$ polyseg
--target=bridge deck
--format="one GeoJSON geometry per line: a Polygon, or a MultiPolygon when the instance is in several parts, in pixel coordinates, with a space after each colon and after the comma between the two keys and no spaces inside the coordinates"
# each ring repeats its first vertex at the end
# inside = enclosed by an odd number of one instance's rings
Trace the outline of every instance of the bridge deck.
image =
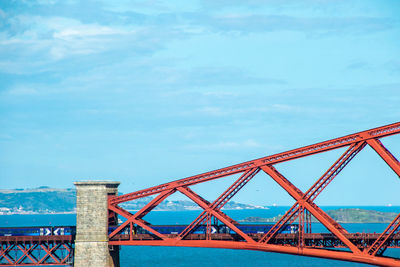
{"type": "Polygon", "coordinates": [[[74,241],[74,236],[70,235],[61,235],[53,236],[55,235],[51,235],[47,236],[0,236],[0,241],[1,243],[10,242],[49,242],[71,241],[70,242],[74,241]]]}
{"type": "MultiPolygon", "coordinates": [[[[331,233],[304,233],[305,247],[336,248],[347,248],[347,246],[339,239],[331,233]]],[[[138,234],[131,236],[122,234],[120,235],[116,235],[109,240],[114,244],[120,243],[121,245],[129,243],[133,245],[145,245],[147,241],[163,241],[156,236],[149,234],[138,234]]],[[[345,235],[350,240],[359,248],[365,248],[372,244],[379,238],[380,234],[376,233],[366,234],[368,233],[356,233],[345,235]]],[[[269,244],[297,246],[298,242],[298,234],[278,234],[269,244]]],[[[234,241],[244,241],[238,234],[223,234],[220,233],[211,235],[209,240],[234,241]]],[[[400,248],[400,234],[393,236],[388,242],[388,248],[400,248]]],[[[188,234],[184,240],[207,240],[205,234],[188,234]]],[[[252,234],[248,234],[253,240],[257,242],[261,240],[264,234],[262,233],[254,233],[252,234]]],[[[178,240],[178,234],[167,234],[166,237],[170,239],[174,239],[178,240]]]]}

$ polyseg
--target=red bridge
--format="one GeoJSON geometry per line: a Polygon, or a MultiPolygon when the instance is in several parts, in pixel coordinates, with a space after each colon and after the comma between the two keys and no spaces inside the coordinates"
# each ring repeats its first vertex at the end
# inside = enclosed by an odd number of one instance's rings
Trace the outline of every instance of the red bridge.
{"type": "Polygon", "coordinates": [[[400,122],[389,125],[353,134],[308,146],[257,159],[171,182],[135,192],[115,197],[110,197],[108,206],[111,218],[117,214],[125,217],[126,221],[122,224],[109,235],[109,245],[135,245],[205,247],[254,250],[302,255],[389,266],[400,266],[400,259],[384,257],[383,252],[388,248],[400,248],[400,214],[393,220],[381,234],[365,234],[349,233],[338,223],[314,203],[315,199],[357,154],[367,145],[373,148],[394,172],[400,177],[400,163],[379,140],[381,138],[400,133],[400,122]],[[222,207],[260,171],[265,172],[291,196],[297,201],[276,224],[266,234],[246,233],[240,229],[240,224],[221,211],[222,207]],[[195,220],[179,233],[175,234],[162,234],[142,218],[165,199],[177,191],[181,192],[204,210],[195,220]],[[304,193],[274,168],[276,164],[344,147],[349,147],[318,180],[304,193]],[[190,186],[236,174],[241,176],[213,202],[208,201],[192,190],[190,186]],[[134,214],[120,207],[119,204],[148,196],[155,196],[147,205],[134,214]],[[329,230],[331,234],[311,233],[311,214],[329,230]],[[293,223],[298,220],[299,230],[294,234],[283,234],[279,231],[286,225],[293,223]],[[221,233],[212,233],[212,226],[218,223],[228,226],[235,234],[221,233]],[[207,231],[203,234],[194,234],[193,230],[200,225],[205,225],[207,231]],[[139,234],[134,230],[138,227],[145,229],[148,234],[139,234]],[[122,234],[125,228],[129,228],[126,234],[122,234]]]}
{"type": "Polygon", "coordinates": [[[0,236],[0,266],[21,266],[19,265],[28,266],[51,265],[73,265],[74,236],[70,235],[58,235],[56,236],[0,236]]]}
{"type": "MultiPolygon", "coordinates": [[[[387,257],[383,254],[387,248],[400,248],[400,214],[396,216],[383,232],[378,234],[350,233],[314,203],[315,199],[357,154],[368,144],[387,164],[396,174],[400,177],[400,163],[379,140],[382,138],[400,133],[400,122],[353,134],[308,146],[238,164],[198,175],[174,181],[139,191],[119,196],[110,196],[108,200],[109,223],[112,227],[109,236],[109,245],[170,246],[202,247],[240,249],[274,252],[316,257],[388,266],[400,266],[400,259],[387,257]],[[267,174],[295,200],[295,204],[267,231],[263,233],[245,231],[242,225],[221,211],[225,204],[236,194],[255,176],[261,171],[267,174]],[[274,165],[280,163],[345,147],[348,148],[318,180],[305,192],[301,191],[277,170],[274,165]],[[161,233],[160,228],[142,219],[165,199],[178,191],[197,204],[203,211],[195,220],[176,233],[161,233]],[[238,178],[216,199],[210,202],[189,188],[197,184],[233,175],[238,178]],[[146,205],[134,214],[122,208],[119,204],[149,196],[156,196],[146,205]],[[311,217],[316,219],[330,231],[330,233],[312,233],[311,228],[311,217]],[[118,214],[126,219],[122,224],[116,226],[118,214]],[[296,225],[296,231],[292,233],[283,230],[292,225],[296,225]],[[214,225],[224,226],[227,231],[215,231],[214,225]],[[204,233],[195,232],[198,227],[204,227],[204,233]]],[[[67,265],[72,253],[73,239],[47,239],[40,237],[31,240],[27,237],[18,240],[10,237],[1,237],[0,265],[67,265]],[[36,255],[41,251],[45,254],[41,257],[36,255]],[[16,251],[14,258],[9,251],[16,251]],[[41,250],[34,253],[35,249],[41,250]]]]}

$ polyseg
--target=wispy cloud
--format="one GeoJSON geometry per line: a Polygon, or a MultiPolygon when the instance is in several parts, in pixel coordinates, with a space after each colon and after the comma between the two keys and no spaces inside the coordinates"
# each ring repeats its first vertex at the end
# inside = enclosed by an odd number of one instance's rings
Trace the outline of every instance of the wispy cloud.
{"type": "Polygon", "coordinates": [[[270,154],[339,135],[352,129],[361,130],[398,119],[399,62],[395,58],[399,50],[397,39],[399,26],[397,12],[383,10],[379,4],[356,1],[323,1],[319,0],[293,1],[272,0],[183,2],[130,0],[116,1],[96,1],[31,0],[27,1],[2,1],[0,5],[0,103],[2,115],[0,121],[3,132],[1,151],[8,151],[7,159],[14,164],[2,164],[1,168],[14,176],[35,177],[38,183],[53,183],[53,176],[63,177],[66,185],[77,175],[122,177],[138,176],[151,183],[166,182],[153,177],[164,177],[167,165],[172,173],[181,168],[191,169],[195,166],[224,166],[226,162],[239,162],[261,153],[270,154]],[[69,169],[53,170],[53,166],[60,166],[68,162],[69,169]],[[359,6],[357,13],[348,6],[359,6]],[[170,162],[177,162],[177,168],[171,167],[170,162]],[[56,148],[66,148],[60,155],[56,148]]]}
{"type": "Polygon", "coordinates": [[[49,17],[20,15],[14,17],[9,20],[10,28],[19,28],[21,32],[7,32],[10,38],[0,41],[0,46],[6,47],[12,44],[15,53],[24,53],[28,56],[30,51],[32,57],[34,52],[42,51],[42,56],[46,51],[55,59],[60,59],[68,55],[81,54],[89,54],[103,51],[107,49],[107,45],[117,36],[135,34],[135,31],[130,31],[118,28],[113,28],[96,24],[84,24],[77,20],[60,17],[49,17]],[[24,47],[26,51],[21,51],[24,47]]]}
{"type": "MultiPolygon", "coordinates": [[[[166,25],[157,28],[154,24],[148,25],[125,24],[121,25],[104,25],[97,23],[84,23],[78,19],[56,16],[45,16],[26,14],[8,16],[5,23],[6,27],[0,28],[0,47],[3,55],[13,56],[13,61],[0,60],[0,71],[14,73],[41,72],[51,65],[53,69],[55,64],[64,59],[76,60],[77,57],[101,54],[109,56],[113,55],[122,58],[127,55],[143,56],[149,53],[153,53],[163,47],[168,39],[181,37],[187,34],[184,29],[166,29],[166,25]]],[[[87,58],[79,58],[80,62],[87,58]]]]}
{"type": "MultiPolygon", "coordinates": [[[[52,1],[44,2],[19,3],[17,8],[11,7],[0,12],[0,17],[4,17],[0,31],[0,54],[12,56],[14,60],[0,59],[0,71],[11,73],[24,73],[45,71],[62,60],[79,61],[73,64],[90,64],[91,56],[101,55],[110,60],[122,59],[128,56],[144,57],[162,51],[170,41],[182,40],[203,34],[211,33],[224,35],[236,32],[243,34],[266,32],[292,31],[316,35],[343,33],[347,34],[368,33],[388,30],[398,26],[400,21],[382,17],[355,16],[341,17],[304,17],[292,15],[271,15],[255,14],[248,11],[225,11],[187,8],[179,9],[170,9],[167,3],[158,3],[162,11],[157,13],[153,8],[151,12],[145,12],[147,3],[138,2],[121,4],[123,6],[136,6],[138,11],[115,8],[104,2],[83,4],[74,2],[52,1]],[[88,13],[80,11],[85,7],[92,11],[88,13]],[[70,13],[63,10],[75,11],[70,13]]],[[[218,66],[213,68],[197,66],[183,75],[174,73],[164,80],[173,84],[180,82],[187,84],[189,79],[193,85],[205,86],[209,83],[225,85],[241,84],[285,84],[284,80],[267,77],[259,77],[238,69],[222,69],[218,66]]],[[[270,2],[260,4],[268,7],[270,2]]],[[[273,5],[279,5],[278,1],[273,5]]]]}
{"type": "Polygon", "coordinates": [[[310,33],[332,33],[345,33],[349,34],[354,33],[363,33],[387,30],[398,26],[400,22],[392,19],[368,17],[328,18],[324,17],[316,18],[312,18],[288,16],[269,16],[257,15],[235,14],[226,14],[228,15],[216,16],[211,19],[213,27],[219,30],[228,31],[237,31],[245,33],[252,32],[288,31],[296,31],[310,33]]]}

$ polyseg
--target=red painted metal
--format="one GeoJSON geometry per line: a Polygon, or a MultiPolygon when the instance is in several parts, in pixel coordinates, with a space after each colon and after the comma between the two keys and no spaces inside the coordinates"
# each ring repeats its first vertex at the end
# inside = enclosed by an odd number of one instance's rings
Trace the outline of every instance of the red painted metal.
{"type": "MultiPolygon", "coordinates": [[[[259,172],[260,168],[255,168],[247,171],[237,180],[222,194],[210,205],[211,209],[220,211],[221,208],[248,182],[259,172]]],[[[207,216],[210,217],[206,211],[203,211],[190,225],[179,234],[179,236],[182,240],[188,233],[205,220],[207,216]]],[[[231,223],[236,224],[238,223],[233,220],[230,220],[231,223]]],[[[227,219],[231,219],[228,216],[227,219]]]]}
{"type": "Polygon", "coordinates": [[[63,265],[71,265],[73,262],[74,241],[72,236],[2,236],[0,239],[0,266],[15,266],[20,265],[27,266],[50,265],[54,265],[58,266],[63,265]]]}
{"type": "Polygon", "coordinates": [[[368,142],[368,144],[378,153],[399,177],[400,177],[400,164],[398,160],[392,155],[380,141],[376,139],[370,139],[366,141],[368,142]]]}
{"type": "Polygon", "coordinates": [[[400,133],[400,122],[393,124],[353,134],[265,157],[182,179],[124,195],[109,198],[109,210],[128,219],[109,235],[111,245],[137,245],[211,247],[268,251],[326,258],[389,266],[400,266],[400,259],[389,258],[382,255],[386,248],[391,247],[400,248],[400,213],[382,234],[355,234],[349,233],[340,225],[314,203],[315,199],[357,154],[367,145],[371,146],[396,174],[400,176],[400,163],[378,139],[400,133]],[[237,227],[238,223],[221,211],[222,207],[261,170],[266,173],[294,199],[295,203],[267,234],[246,234],[237,227]],[[142,218],[168,197],[178,191],[186,196],[203,209],[202,213],[180,233],[173,235],[164,235],[153,229],[151,225],[142,218]],[[284,162],[340,148],[349,147],[330,168],[304,193],[279,172],[273,165],[284,162]],[[241,174],[237,180],[212,203],[206,200],[192,190],[189,186],[232,175],[241,174]],[[157,195],[144,207],[133,215],[118,205],[125,202],[153,195],[157,195]],[[221,222],[237,234],[211,234],[212,220],[221,222]],[[311,214],[329,230],[331,234],[319,234],[311,233],[311,214]],[[280,229],[287,224],[293,223],[295,219],[299,221],[299,230],[297,234],[279,234],[280,229]],[[142,227],[153,234],[138,234],[133,231],[135,225],[142,227]],[[194,234],[193,230],[200,225],[206,225],[206,234],[194,234]],[[346,248],[348,251],[332,251],[327,248],[346,248]],[[130,230],[128,235],[120,235],[127,226],[130,230]]]}
{"type": "Polygon", "coordinates": [[[387,246],[387,240],[395,235],[400,229],[400,213],[389,225],[385,230],[376,240],[372,245],[368,248],[367,253],[371,255],[382,254],[386,248],[387,246]]]}
{"type": "Polygon", "coordinates": [[[224,168],[179,180],[142,190],[112,198],[110,200],[110,204],[117,204],[152,195],[184,185],[188,186],[215,179],[228,176],[233,174],[240,173],[252,168],[257,167],[256,162],[260,162],[262,164],[269,164],[271,165],[299,158],[336,149],[343,147],[345,147],[362,140],[375,139],[397,134],[400,133],[400,122],[393,124],[354,134],[339,138],[334,139],[308,146],[273,155],[224,168]]]}
{"type": "MultiPolygon", "coordinates": [[[[319,194],[339,173],[361,149],[365,146],[365,142],[359,142],[361,143],[351,145],[341,157],[323,174],[305,194],[303,199],[308,200],[314,201],[319,194]]],[[[268,243],[281,228],[286,224],[291,224],[296,220],[298,212],[301,207],[298,200],[285,214],[271,229],[263,238],[260,242],[268,243]]],[[[345,229],[341,229],[344,233],[345,229]]],[[[336,226],[341,228],[339,225],[336,226]]]]}
{"type": "MultiPolygon", "coordinates": [[[[317,180],[314,184],[305,194],[302,199],[306,201],[310,200],[314,201],[319,194],[340,172],[354,157],[357,153],[363,149],[365,145],[365,142],[360,142],[350,146],[346,151],[324,174],[321,178],[317,180]]],[[[264,237],[261,241],[268,243],[279,230],[287,223],[291,224],[297,218],[297,214],[301,206],[298,200],[286,213],[271,229],[264,237]]],[[[346,230],[342,228],[339,224],[334,223],[338,229],[339,228],[341,232],[346,233],[346,230]]]]}

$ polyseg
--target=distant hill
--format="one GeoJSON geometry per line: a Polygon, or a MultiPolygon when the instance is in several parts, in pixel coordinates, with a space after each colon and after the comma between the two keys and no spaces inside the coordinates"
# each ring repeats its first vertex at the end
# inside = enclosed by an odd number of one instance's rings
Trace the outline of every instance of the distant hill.
{"type": "Polygon", "coordinates": [[[331,210],[327,212],[333,219],[340,223],[389,223],[393,221],[393,219],[399,214],[392,212],[383,212],[371,210],[366,210],[357,208],[355,209],[343,209],[331,210]]]}
{"type": "MultiPolygon", "coordinates": [[[[399,214],[392,212],[383,212],[372,210],[368,210],[356,208],[342,208],[340,209],[332,210],[328,210],[326,213],[336,221],[339,223],[389,223],[399,214]]],[[[238,222],[257,223],[273,223],[278,221],[282,216],[276,216],[270,218],[252,217],[248,217],[244,219],[238,222]]],[[[312,222],[318,222],[313,216],[312,217],[312,222]]]]}
{"type": "Polygon", "coordinates": [[[76,193],[74,189],[57,189],[46,187],[41,187],[33,189],[24,189],[4,190],[0,190],[0,214],[21,214],[44,213],[70,213],[75,211],[76,199],[76,193]]]}
{"type": "MultiPolygon", "coordinates": [[[[33,189],[24,189],[0,190],[0,215],[13,214],[34,214],[69,213],[74,213],[76,210],[76,193],[75,189],[58,189],[46,187],[40,187],[33,189]]],[[[186,210],[194,210],[201,209],[195,203],[188,200],[178,200],[174,201],[166,199],[154,210],[167,210],[171,211],[186,210]]],[[[129,210],[138,210],[147,204],[153,197],[146,197],[140,199],[121,204],[122,207],[129,210]]],[[[225,205],[224,209],[259,209],[265,207],[238,203],[231,201],[225,205]]]]}

